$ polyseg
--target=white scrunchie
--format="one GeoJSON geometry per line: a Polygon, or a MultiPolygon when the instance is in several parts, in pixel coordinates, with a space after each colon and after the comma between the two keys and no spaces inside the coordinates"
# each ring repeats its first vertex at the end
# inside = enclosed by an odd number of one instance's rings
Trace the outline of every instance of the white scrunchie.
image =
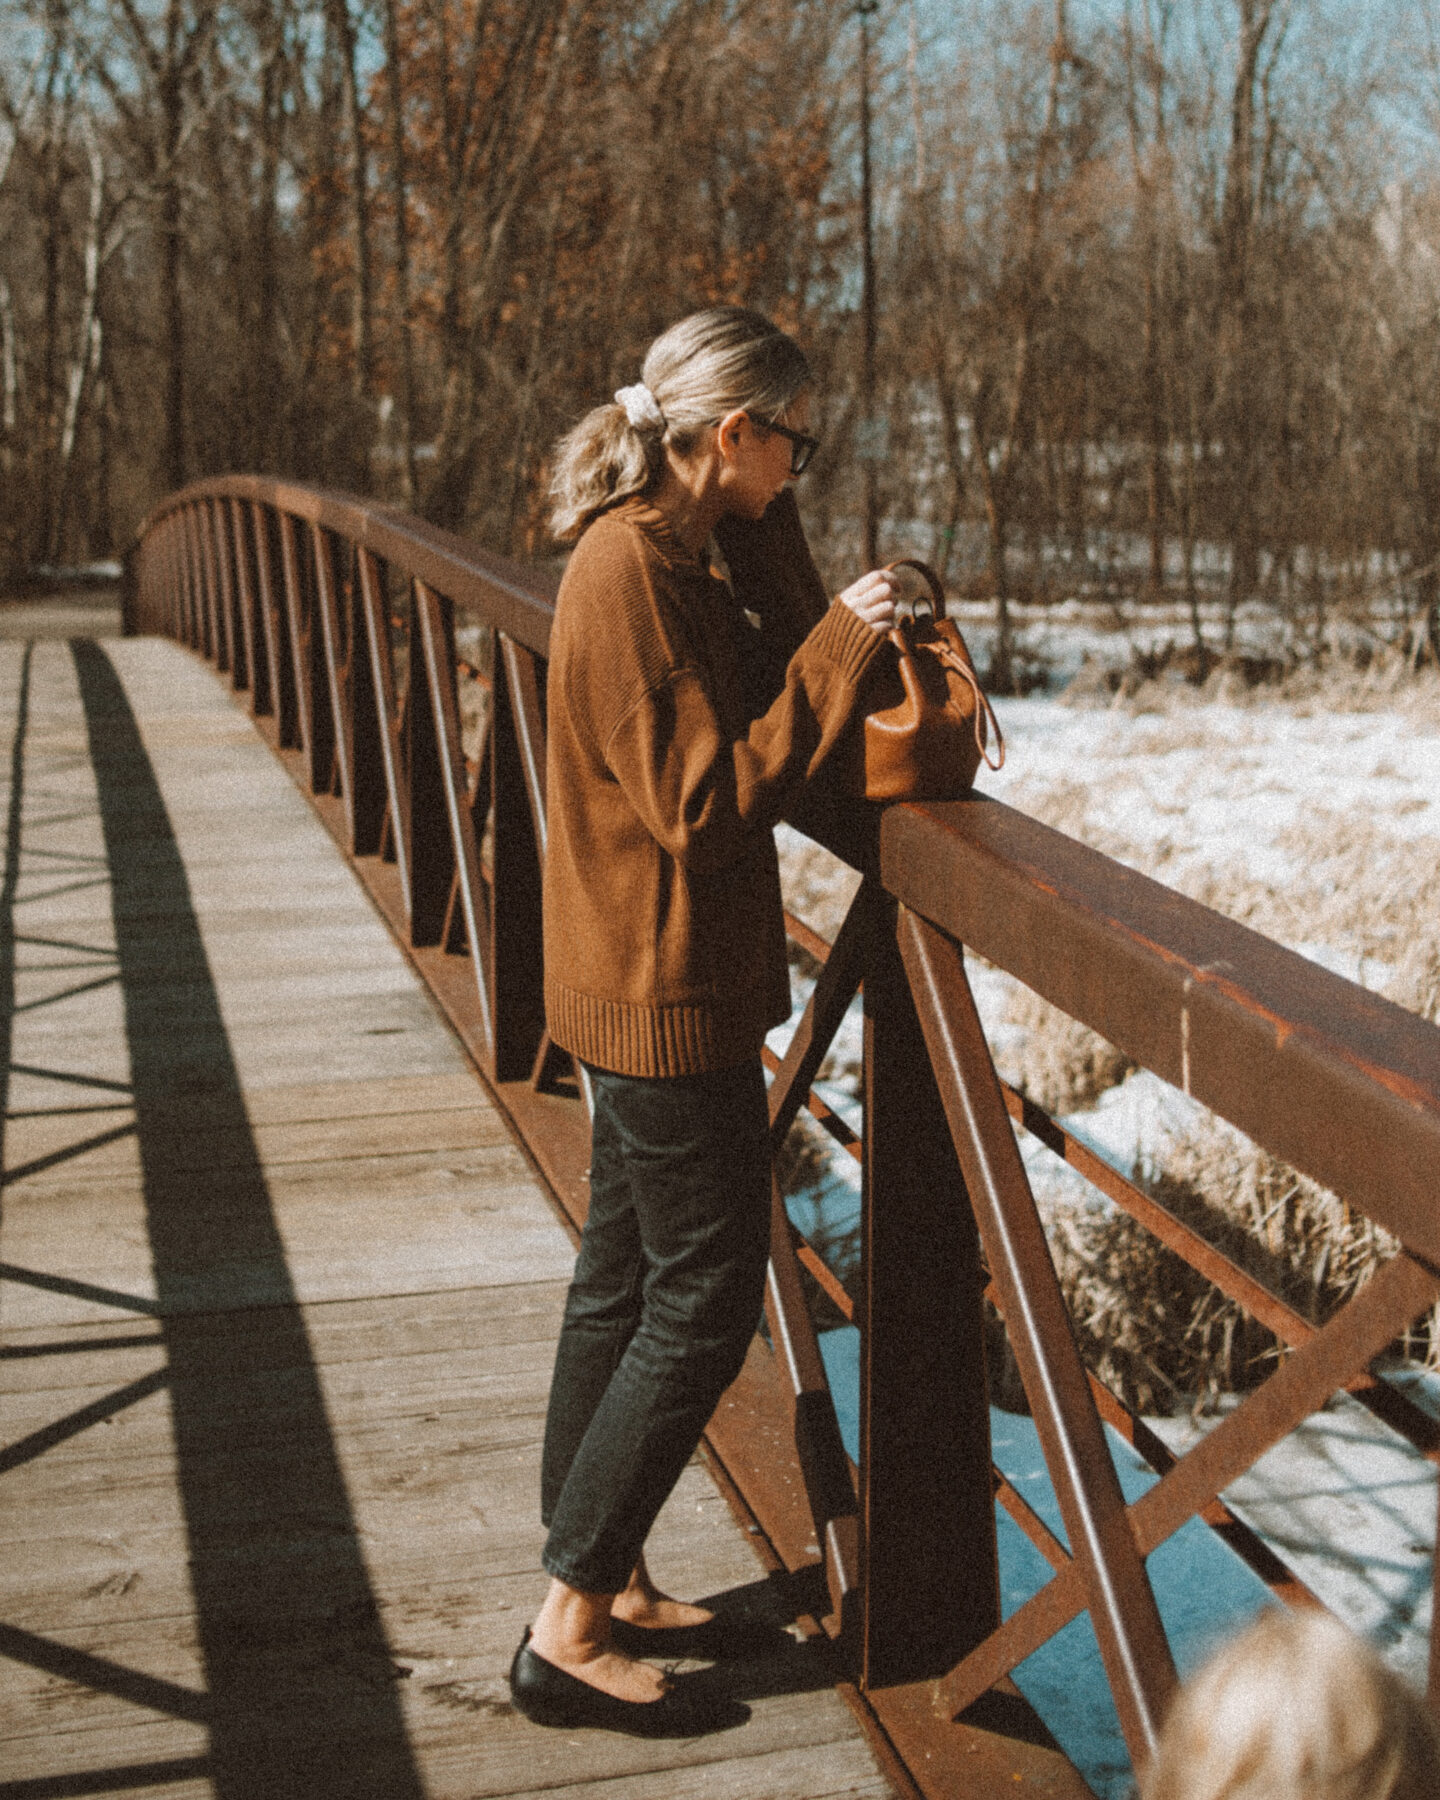
{"type": "Polygon", "coordinates": [[[654,395],[644,382],[615,391],[614,401],[622,407],[632,428],[640,429],[650,427],[663,432],[666,422],[662,411],[654,395]]]}

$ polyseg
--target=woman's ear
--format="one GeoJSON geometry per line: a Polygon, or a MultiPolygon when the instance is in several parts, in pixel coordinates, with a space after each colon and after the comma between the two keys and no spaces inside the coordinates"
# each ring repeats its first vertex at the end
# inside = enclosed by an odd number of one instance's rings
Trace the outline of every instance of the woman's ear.
{"type": "Polygon", "coordinates": [[[733,460],[739,449],[743,430],[748,421],[748,416],[744,409],[735,409],[723,417],[715,428],[715,441],[720,454],[727,462],[733,460]]]}

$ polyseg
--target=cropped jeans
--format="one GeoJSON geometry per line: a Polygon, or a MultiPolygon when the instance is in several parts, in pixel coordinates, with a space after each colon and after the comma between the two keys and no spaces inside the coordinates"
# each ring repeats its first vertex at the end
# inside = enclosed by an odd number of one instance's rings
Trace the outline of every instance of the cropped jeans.
{"type": "Polygon", "coordinates": [[[550,1529],[542,1560],[549,1573],[584,1593],[616,1593],[626,1586],[656,1516],[691,1456],[720,1397],[738,1373],[759,1321],[768,1251],[770,1171],[765,1081],[759,1059],[734,1068],[681,1077],[641,1078],[588,1069],[594,1103],[590,1208],[565,1309],[549,1400],[542,1467],[542,1520],[550,1529]]]}

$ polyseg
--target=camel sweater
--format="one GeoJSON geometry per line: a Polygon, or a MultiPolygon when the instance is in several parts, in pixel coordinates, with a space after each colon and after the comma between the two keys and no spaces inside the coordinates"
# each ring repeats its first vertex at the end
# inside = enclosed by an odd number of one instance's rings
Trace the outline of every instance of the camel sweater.
{"type": "Polygon", "coordinates": [[[585,1061],[625,1075],[674,1076],[728,1067],[758,1054],[766,1031],[789,1016],[790,1002],[774,824],[827,754],[854,710],[859,682],[884,640],[846,607],[826,602],[788,490],[755,527],[729,521],[721,536],[736,593],[682,546],[659,511],[641,498],[618,503],[585,529],[562,579],[551,638],[547,693],[547,846],[544,881],[545,1002],[550,1037],[585,1061]]]}

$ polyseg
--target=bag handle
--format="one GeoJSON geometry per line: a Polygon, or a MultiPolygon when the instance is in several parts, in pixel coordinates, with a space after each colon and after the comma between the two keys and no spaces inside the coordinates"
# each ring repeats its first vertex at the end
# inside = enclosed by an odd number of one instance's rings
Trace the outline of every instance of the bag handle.
{"type": "MultiPolygon", "coordinates": [[[[1005,759],[1005,744],[998,720],[968,657],[959,655],[942,637],[929,647],[965,680],[972,690],[976,701],[975,720],[976,747],[984,763],[993,771],[1002,769],[1005,759]],[[994,735],[998,756],[992,759],[986,740],[986,723],[994,735]]],[[[903,568],[914,570],[922,576],[929,588],[933,615],[936,620],[947,617],[945,593],[939,576],[931,566],[916,558],[900,558],[885,566],[887,572],[903,568]]],[[[909,651],[902,633],[895,633],[902,653],[909,651]]]]}
{"type": "Polygon", "coordinates": [[[922,576],[929,589],[933,615],[937,620],[946,617],[946,602],[944,588],[937,573],[927,564],[916,558],[902,558],[885,565],[885,573],[904,568],[914,570],[922,576]]]}

